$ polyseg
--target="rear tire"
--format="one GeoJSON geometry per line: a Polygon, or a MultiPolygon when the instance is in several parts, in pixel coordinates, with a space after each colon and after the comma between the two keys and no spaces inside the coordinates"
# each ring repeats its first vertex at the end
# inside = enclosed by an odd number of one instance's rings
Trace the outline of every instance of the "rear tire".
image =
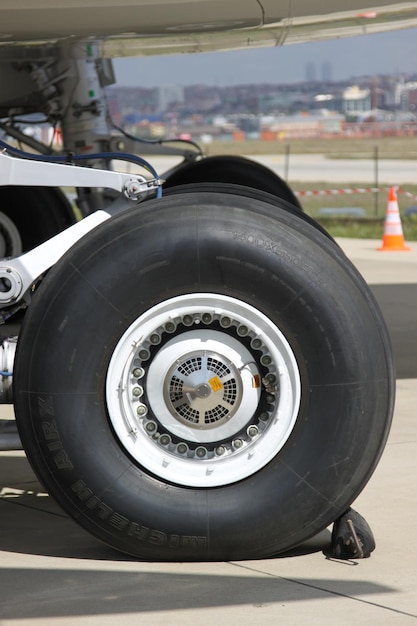
{"type": "Polygon", "coordinates": [[[270,169],[257,162],[241,156],[230,156],[218,155],[204,158],[198,161],[182,164],[178,168],[168,175],[164,184],[164,189],[169,189],[182,185],[198,183],[226,183],[244,186],[266,192],[288,202],[294,211],[302,211],[301,204],[288,184],[270,169]]]}
{"type": "Polygon", "coordinates": [[[60,189],[51,187],[35,187],[1,186],[0,191],[0,210],[12,221],[20,236],[22,250],[26,251],[32,249],[76,222],[75,215],[70,203],[66,197],[60,189]]]}
{"type": "Polygon", "coordinates": [[[394,377],[387,331],[369,289],[337,245],[299,217],[261,201],[231,194],[185,193],[148,202],[105,223],[77,243],[47,275],[28,310],[18,344],[15,373],[15,406],[20,436],[29,459],[46,487],[70,516],[98,538],[120,550],[144,559],[177,561],[263,558],[282,552],[317,534],[343,513],[368,481],[382,452],[389,429],[393,409],[394,377]]]}
{"type": "Polygon", "coordinates": [[[22,241],[19,232],[14,223],[6,214],[0,212],[0,258],[5,258],[19,255],[22,251],[22,241]]]}

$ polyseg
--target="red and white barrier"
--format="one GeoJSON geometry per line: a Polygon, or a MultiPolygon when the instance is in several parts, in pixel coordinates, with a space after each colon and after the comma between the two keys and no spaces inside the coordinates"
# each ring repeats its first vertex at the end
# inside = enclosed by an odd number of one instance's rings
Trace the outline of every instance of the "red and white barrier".
{"type": "MultiPolygon", "coordinates": [[[[336,189],[314,190],[298,191],[294,191],[294,193],[297,197],[320,196],[347,195],[358,194],[373,193],[382,192],[387,193],[390,188],[367,187],[368,188],[358,188],[336,189]]],[[[396,189],[397,194],[401,194],[407,196],[405,197],[416,199],[417,195],[406,191],[400,188],[396,189]]]]}

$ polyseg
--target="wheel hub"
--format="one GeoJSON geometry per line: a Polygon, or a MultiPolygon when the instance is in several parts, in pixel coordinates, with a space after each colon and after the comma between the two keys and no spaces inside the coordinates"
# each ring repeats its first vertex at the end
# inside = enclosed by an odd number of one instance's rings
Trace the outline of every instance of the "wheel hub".
{"type": "Polygon", "coordinates": [[[168,389],[169,405],[172,414],[181,422],[203,429],[218,425],[231,417],[241,392],[241,381],[237,371],[233,371],[218,355],[203,353],[188,355],[178,364],[173,365],[166,378],[166,385],[168,389]]]}
{"type": "Polygon", "coordinates": [[[258,369],[249,350],[235,338],[217,330],[206,328],[200,328],[196,330],[188,330],[167,341],[158,351],[150,363],[147,378],[147,391],[148,407],[157,418],[160,425],[172,434],[188,442],[201,443],[215,442],[232,436],[249,422],[259,402],[260,392],[258,381],[260,377],[258,369]]]}
{"type": "Polygon", "coordinates": [[[117,345],[110,363],[107,380],[107,397],[110,419],[121,443],[138,462],[155,474],[175,483],[193,486],[216,486],[242,479],[264,466],[280,449],[290,434],[298,412],[300,385],[298,370],[292,351],[279,329],[261,313],[247,304],[233,298],[211,294],[198,294],[178,297],[155,306],[136,320],[126,332],[117,345]]]}

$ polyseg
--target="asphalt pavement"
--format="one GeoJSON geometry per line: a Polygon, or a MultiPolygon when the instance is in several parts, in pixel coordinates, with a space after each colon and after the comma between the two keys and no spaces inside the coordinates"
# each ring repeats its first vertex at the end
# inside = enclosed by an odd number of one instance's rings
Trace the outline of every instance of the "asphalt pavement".
{"type": "MultiPolygon", "coordinates": [[[[0,452],[0,626],[16,626],[37,624],[103,626],[122,623],[128,625],[211,626],[216,623],[234,626],[283,624],[291,625],[350,626],[354,624],[372,626],[417,624],[417,415],[417,243],[411,243],[411,252],[377,252],[378,240],[338,240],[371,286],[380,304],[390,329],[397,366],[397,400],[392,430],[382,458],[373,476],[353,506],[368,520],[375,536],[377,547],[369,559],[341,561],[324,556],[330,540],[330,529],[288,554],[258,561],[174,564],[137,562],[101,544],[70,520],[43,490],[30,469],[23,452],[0,452]]],[[[4,406],[0,408],[0,418],[12,416],[12,408],[4,406]]]]}

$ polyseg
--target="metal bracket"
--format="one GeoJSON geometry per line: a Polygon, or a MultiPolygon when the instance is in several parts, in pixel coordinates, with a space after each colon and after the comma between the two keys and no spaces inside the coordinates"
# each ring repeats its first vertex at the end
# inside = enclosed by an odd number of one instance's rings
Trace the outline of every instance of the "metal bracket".
{"type": "Polygon", "coordinates": [[[0,262],[0,309],[11,306],[26,298],[33,284],[40,277],[61,258],[66,251],[93,228],[110,218],[112,214],[104,210],[100,210],[93,213],[32,250],[18,257],[0,262]]]}
{"type": "Polygon", "coordinates": [[[39,186],[58,186],[110,188],[122,192],[131,188],[133,180],[137,186],[136,194],[146,193],[153,189],[158,189],[162,184],[161,179],[146,179],[142,176],[135,176],[131,174],[101,169],[83,167],[71,164],[60,164],[37,160],[24,159],[13,157],[4,152],[0,152],[0,185],[39,186]]]}
{"type": "Polygon", "coordinates": [[[51,267],[61,258],[66,251],[87,233],[113,215],[135,204],[152,190],[157,189],[163,182],[159,179],[147,179],[141,176],[97,169],[16,158],[0,152],[0,185],[100,187],[115,189],[121,193],[121,198],[105,210],[96,211],[62,232],[28,252],[13,259],[0,260],[0,309],[5,308],[28,299],[32,285],[51,267]]]}

